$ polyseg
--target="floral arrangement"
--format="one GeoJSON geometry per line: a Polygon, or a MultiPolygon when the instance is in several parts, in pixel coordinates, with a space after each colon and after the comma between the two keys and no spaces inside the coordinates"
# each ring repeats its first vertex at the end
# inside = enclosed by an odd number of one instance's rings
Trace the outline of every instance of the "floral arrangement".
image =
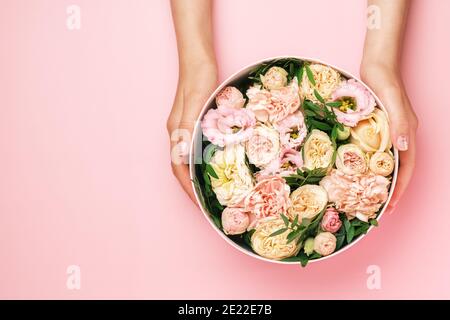
{"type": "Polygon", "coordinates": [[[330,66],[286,57],[261,64],[244,79],[233,86],[225,87],[215,98],[215,106],[208,110],[201,121],[201,129],[204,137],[202,150],[206,161],[196,165],[194,182],[199,199],[219,229],[234,241],[268,260],[299,261],[304,267],[309,260],[321,258],[339,250],[367,232],[371,226],[377,226],[377,217],[388,198],[395,164],[387,117],[370,92],[357,80],[348,78],[330,66]]]}

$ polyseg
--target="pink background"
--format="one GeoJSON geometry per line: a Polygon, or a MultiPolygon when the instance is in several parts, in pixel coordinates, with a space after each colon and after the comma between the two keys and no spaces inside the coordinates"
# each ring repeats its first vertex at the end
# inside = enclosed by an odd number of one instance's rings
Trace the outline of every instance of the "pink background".
{"type": "MultiPolygon", "coordinates": [[[[411,99],[420,119],[417,168],[412,184],[394,214],[384,216],[381,226],[356,246],[336,257],[304,269],[261,262],[236,251],[218,236],[199,211],[184,194],[171,174],[168,142],[165,127],[177,80],[176,48],[168,0],[1,0],[0,16],[0,298],[9,298],[312,298],[450,298],[450,226],[449,183],[450,174],[449,111],[450,91],[448,86],[449,56],[450,1],[440,0],[415,0],[412,8],[403,61],[404,76],[411,99]],[[66,27],[66,7],[71,4],[80,5],[82,14],[81,31],[69,31],[66,27]],[[67,290],[65,269],[70,265],[81,266],[81,290],[67,290]],[[381,290],[369,290],[366,285],[368,265],[378,265],[381,271],[381,290]]],[[[317,1],[217,0],[215,9],[216,41],[222,79],[246,64],[268,56],[290,54],[317,57],[357,74],[365,30],[365,0],[317,1]]]]}

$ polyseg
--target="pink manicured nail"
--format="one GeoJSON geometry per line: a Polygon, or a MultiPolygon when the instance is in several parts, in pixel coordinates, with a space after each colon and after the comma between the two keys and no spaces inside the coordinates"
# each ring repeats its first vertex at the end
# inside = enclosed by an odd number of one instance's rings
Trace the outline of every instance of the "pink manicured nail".
{"type": "Polygon", "coordinates": [[[404,151],[408,150],[408,137],[403,135],[397,138],[397,144],[398,148],[400,151],[404,151]]]}

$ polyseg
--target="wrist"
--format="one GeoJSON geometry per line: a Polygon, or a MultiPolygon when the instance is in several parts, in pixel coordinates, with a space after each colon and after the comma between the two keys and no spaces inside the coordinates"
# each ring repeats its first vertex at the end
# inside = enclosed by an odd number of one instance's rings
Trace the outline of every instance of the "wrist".
{"type": "Polygon", "coordinates": [[[180,58],[179,67],[179,77],[181,81],[190,81],[195,78],[207,76],[217,82],[218,74],[217,67],[215,59],[208,57],[202,57],[198,56],[191,59],[181,60],[180,58]]]}

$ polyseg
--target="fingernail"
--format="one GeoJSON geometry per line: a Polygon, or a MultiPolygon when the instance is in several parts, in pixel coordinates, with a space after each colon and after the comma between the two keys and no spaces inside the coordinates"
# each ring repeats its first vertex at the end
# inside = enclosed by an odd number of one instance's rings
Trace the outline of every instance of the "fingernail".
{"type": "Polygon", "coordinates": [[[402,135],[397,138],[397,144],[398,148],[400,151],[404,151],[408,150],[408,137],[404,135],[402,135]]]}

